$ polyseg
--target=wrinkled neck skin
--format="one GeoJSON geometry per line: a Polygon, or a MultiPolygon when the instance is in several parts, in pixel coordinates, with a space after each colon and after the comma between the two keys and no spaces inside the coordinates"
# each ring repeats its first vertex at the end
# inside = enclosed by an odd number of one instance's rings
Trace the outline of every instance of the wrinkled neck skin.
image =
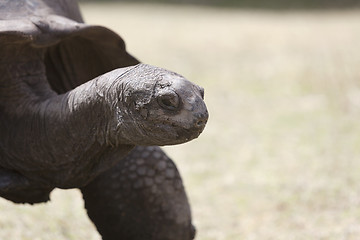
{"type": "Polygon", "coordinates": [[[135,146],[118,141],[114,143],[110,142],[108,135],[111,130],[111,118],[114,117],[110,108],[115,99],[108,98],[108,96],[115,97],[106,86],[111,84],[104,81],[112,79],[93,80],[71,91],[61,95],[56,94],[50,87],[47,81],[43,60],[44,50],[27,47],[21,48],[17,46],[7,46],[6,50],[0,61],[0,122],[1,126],[0,159],[0,165],[5,168],[18,171],[30,179],[65,188],[82,185],[109,167],[126,154],[135,146]],[[99,162],[99,158],[105,158],[107,162],[99,162]]]}
{"type": "Polygon", "coordinates": [[[25,46],[13,46],[6,46],[0,61],[0,167],[17,171],[33,181],[50,183],[56,187],[68,188],[83,186],[97,175],[110,167],[129,152],[136,145],[166,145],[183,143],[197,137],[202,132],[208,117],[206,107],[202,100],[203,90],[177,74],[158,68],[142,64],[131,67],[117,69],[91,80],[64,94],[59,95],[53,91],[47,81],[45,67],[43,62],[44,50],[25,46]]]}

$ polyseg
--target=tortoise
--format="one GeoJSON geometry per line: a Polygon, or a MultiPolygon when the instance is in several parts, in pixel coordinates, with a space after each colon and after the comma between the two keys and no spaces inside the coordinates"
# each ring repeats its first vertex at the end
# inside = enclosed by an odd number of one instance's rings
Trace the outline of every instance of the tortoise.
{"type": "Polygon", "coordinates": [[[192,83],[177,73],[142,63],[126,51],[125,43],[120,36],[105,27],[85,24],[75,0],[0,0],[0,196],[15,203],[38,203],[48,201],[50,192],[56,188],[66,189],[77,188],[82,192],[88,214],[104,240],[122,239],[131,240],[189,240],[195,237],[195,229],[192,224],[190,207],[180,175],[173,161],[158,146],[184,143],[198,137],[206,125],[208,114],[204,100],[204,89],[192,83]]]}

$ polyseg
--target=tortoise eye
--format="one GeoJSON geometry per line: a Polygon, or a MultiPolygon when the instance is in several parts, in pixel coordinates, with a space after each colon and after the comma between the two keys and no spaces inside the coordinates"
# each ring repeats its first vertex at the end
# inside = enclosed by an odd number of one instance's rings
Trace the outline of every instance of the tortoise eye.
{"type": "Polygon", "coordinates": [[[172,92],[168,92],[159,96],[158,97],[158,102],[161,107],[167,110],[169,110],[173,111],[178,109],[180,101],[179,97],[176,93],[171,91],[172,92]]]}

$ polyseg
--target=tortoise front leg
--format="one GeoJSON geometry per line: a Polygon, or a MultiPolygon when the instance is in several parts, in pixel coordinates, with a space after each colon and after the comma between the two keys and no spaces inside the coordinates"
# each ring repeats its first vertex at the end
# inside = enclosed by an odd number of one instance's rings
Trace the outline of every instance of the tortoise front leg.
{"type": "Polygon", "coordinates": [[[194,238],[195,230],[191,223],[191,215],[190,208],[181,178],[175,165],[171,159],[167,157],[163,151],[158,147],[136,147],[126,158],[120,161],[116,166],[99,176],[87,186],[81,189],[89,217],[93,221],[104,240],[190,240],[194,238]]]}
{"type": "Polygon", "coordinates": [[[49,195],[53,188],[45,186],[42,186],[42,184],[32,182],[28,179],[22,175],[14,171],[4,169],[0,167],[0,196],[6,199],[16,203],[29,203],[31,204],[36,203],[45,202],[49,200],[49,195]]]}

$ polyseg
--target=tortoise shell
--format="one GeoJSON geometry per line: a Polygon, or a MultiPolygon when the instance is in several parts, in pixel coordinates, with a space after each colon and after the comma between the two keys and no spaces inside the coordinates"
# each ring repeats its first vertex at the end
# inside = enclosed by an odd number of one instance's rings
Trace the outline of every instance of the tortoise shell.
{"type": "MultiPolygon", "coordinates": [[[[140,62],[126,52],[125,44],[121,37],[112,31],[102,26],[89,25],[84,23],[76,2],[68,0],[60,0],[56,1],[50,0],[2,0],[0,3],[0,45],[13,44],[25,45],[35,48],[45,48],[45,63],[48,82],[56,93],[63,93],[74,88],[79,85],[113,69],[134,65],[140,62]]],[[[0,56],[0,63],[7,60],[0,56]]]]}

